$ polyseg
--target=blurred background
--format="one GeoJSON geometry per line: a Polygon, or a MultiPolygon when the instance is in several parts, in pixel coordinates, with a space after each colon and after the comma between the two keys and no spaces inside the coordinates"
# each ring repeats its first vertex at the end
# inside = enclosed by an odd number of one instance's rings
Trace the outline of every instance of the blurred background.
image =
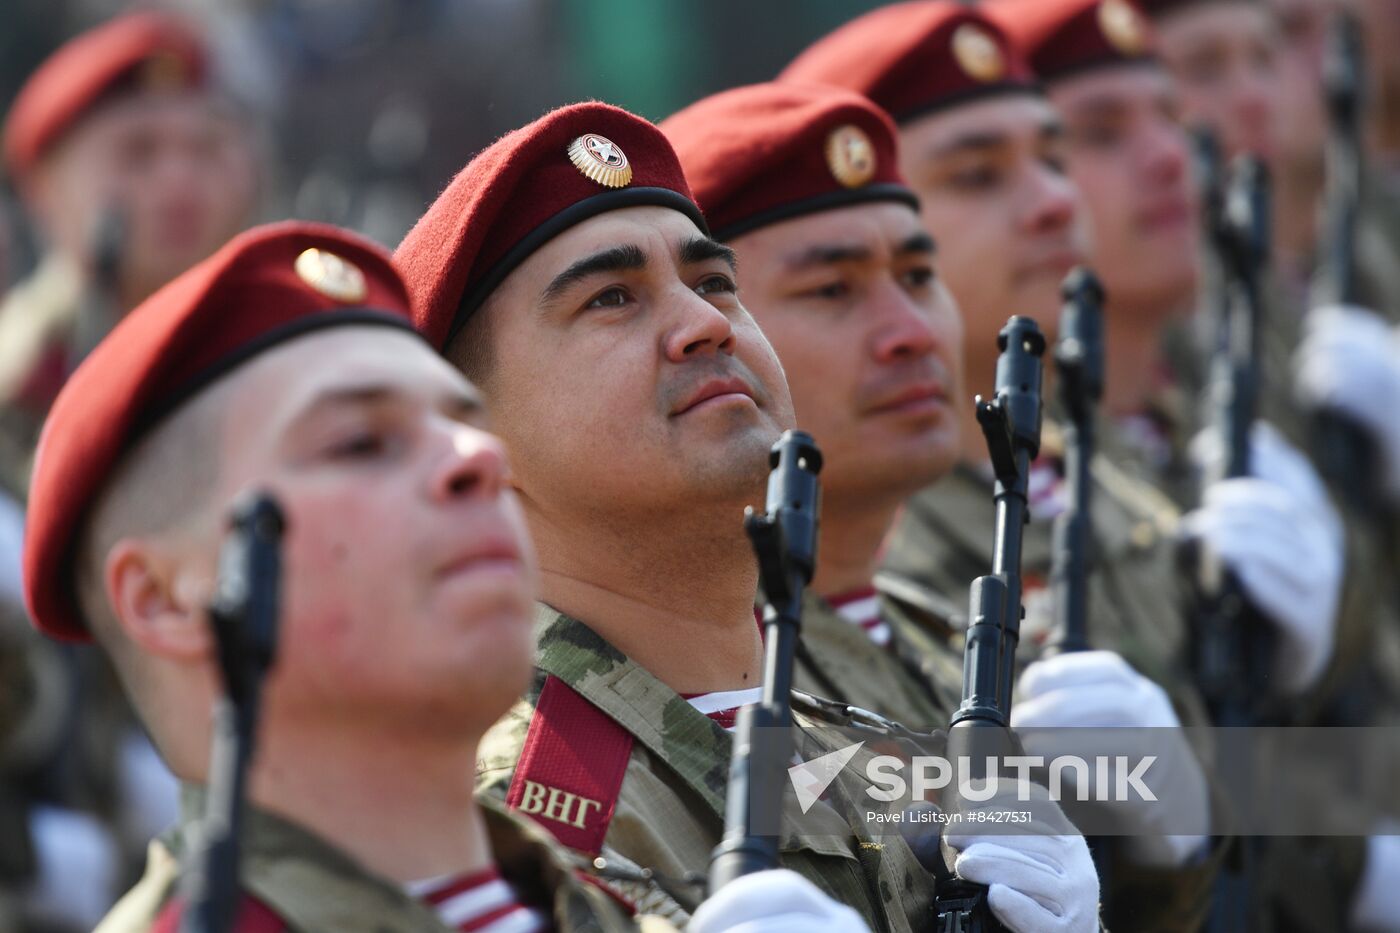
{"type": "MultiPolygon", "coordinates": [[[[167,5],[205,25],[217,54],[216,66],[223,85],[251,114],[268,157],[260,220],[293,216],[347,225],[392,247],[469,156],[497,137],[558,105],[596,97],[657,120],[711,91],[772,77],[800,48],[841,22],[877,4],[866,0],[713,0],[704,4],[634,0],[188,0],[167,5]]],[[[7,108],[27,75],[62,41],[130,6],[113,0],[8,0],[0,6],[0,107],[7,108]]],[[[34,256],[32,240],[20,230],[8,275],[18,277],[34,256]]]]}

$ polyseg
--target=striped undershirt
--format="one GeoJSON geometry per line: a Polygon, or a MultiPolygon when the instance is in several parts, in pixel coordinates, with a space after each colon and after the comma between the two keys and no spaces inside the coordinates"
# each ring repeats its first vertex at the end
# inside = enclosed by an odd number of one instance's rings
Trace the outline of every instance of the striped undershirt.
{"type": "Polygon", "coordinates": [[[447,927],[468,933],[546,933],[553,928],[545,912],[524,905],[511,885],[492,867],[469,875],[443,876],[410,883],[404,886],[410,895],[430,905],[447,927]]]}
{"type": "Polygon", "coordinates": [[[1032,463],[1028,480],[1028,502],[1032,522],[1037,522],[1053,520],[1065,510],[1067,490],[1057,463],[1041,457],[1032,463]]]}
{"type": "Polygon", "coordinates": [[[891,639],[891,629],[882,616],[877,589],[870,585],[826,598],[827,602],[843,619],[862,628],[874,644],[884,647],[888,645],[891,639]]]}
{"type": "Polygon", "coordinates": [[[718,724],[728,732],[734,731],[738,708],[757,703],[762,699],[762,687],[754,687],[727,691],[719,691],[702,694],[681,694],[691,706],[718,724]]]}

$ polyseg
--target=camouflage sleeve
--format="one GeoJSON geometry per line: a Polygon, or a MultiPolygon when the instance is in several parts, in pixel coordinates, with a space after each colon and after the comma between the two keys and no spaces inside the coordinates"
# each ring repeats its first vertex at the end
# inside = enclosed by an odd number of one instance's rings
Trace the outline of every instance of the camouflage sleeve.
{"type": "Polygon", "coordinates": [[[1335,837],[1280,837],[1263,840],[1259,873],[1265,887],[1262,893],[1274,929],[1285,929],[1299,933],[1323,933],[1346,928],[1364,869],[1366,837],[1339,836],[1335,837]]]}
{"type": "Polygon", "coordinates": [[[1210,905],[1215,880],[1232,840],[1213,836],[1210,850],[1199,862],[1174,869],[1157,869],[1134,865],[1121,855],[1122,847],[1114,847],[1117,856],[1109,860],[1102,897],[1105,904],[1105,924],[1120,933],[1188,933],[1202,928],[1210,905]]]}
{"type": "Polygon", "coordinates": [[[1345,518],[1346,569],[1337,613],[1334,652],[1323,677],[1303,695],[1288,699],[1287,722],[1297,725],[1361,725],[1382,721],[1400,712],[1400,669],[1390,669],[1394,652],[1388,643],[1400,629],[1400,615],[1388,550],[1376,532],[1365,527],[1353,517],[1345,518]]]}

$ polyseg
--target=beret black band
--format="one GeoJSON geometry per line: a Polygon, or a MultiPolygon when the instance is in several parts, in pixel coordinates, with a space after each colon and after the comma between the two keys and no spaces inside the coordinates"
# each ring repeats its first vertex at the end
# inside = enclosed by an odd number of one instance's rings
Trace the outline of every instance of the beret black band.
{"type": "Polygon", "coordinates": [[[189,381],[144,412],[128,438],[128,447],[161,420],[217,380],[273,347],[312,332],[333,327],[354,325],[391,327],[421,338],[409,319],[404,314],[369,308],[336,308],[316,313],[304,315],[263,333],[219,358],[189,381]]]}
{"type": "Polygon", "coordinates": [[[1153,54],[1147,53],[1127,59],[1115,53],[1106,53],[1102,56],[1078,61],[1068,67],[1044,74],[1044,80],[1048,86],[1092,71],[1109,68],[1130,68],[1143,67],[1158,68],[1162,67],[1160,60],[1153,54]]]}
{"type": "Polygon", "coordinates": [[[709,235],[708,226],[698,206],[686,196],[669,188],[651,187],[637,187],[608,190],[572,204],[550,217],[513,246],[463,295],[443,346],[445,350],[475,312],[510,273],[543,245],[567,229],[604,212],[630,207],[656,206],[674,209],[689,217],[704,234],[709,235]]]}
{"type": "Polygon", "coordinates": [[[809,214],[864,203],[880,201],[893,201],[905,204],[917,212],[919,208],[919,201],[914,192],[901,185],[884,183],[855,188],[827,192],[797,201],[788,202],[731,223],[713,233],[717,240],[726,241],[759,228],[809,214]]]}
{"type": "Polygon", "coordinates": [[[1037,81],[1012,81],[1001,81],[980,85],[941,97],[922,105],[891,114],[897,125],[903,126],[917,119],[952,108],[995,96],[1017,93],[1044,96],[1044,85],[1037,81]]]}
{"type": "Polygon", "coordinates": [[[1259,6],[1262,0],[1142,0],[1141,4],[1150,17],[1156,20],[1164,19],[1174,13],[1191,8],[1212,5],[1238,5],[1259,6]]]}

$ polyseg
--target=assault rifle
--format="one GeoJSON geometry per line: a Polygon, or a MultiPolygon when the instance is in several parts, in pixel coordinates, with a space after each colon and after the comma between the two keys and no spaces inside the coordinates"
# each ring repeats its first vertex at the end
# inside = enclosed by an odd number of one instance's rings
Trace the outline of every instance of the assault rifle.
{"type": "Polygon", "coordinates": [[[1092,562],[1091,476],[1090,467],[1095,451],[1095,419],[1104,384],[1102,304],[1105,296],[1101,285],[1092,272],[1082,267],[1071,272],[1061,287],[1065,304],[1060,321],[1060,337],[1053,354],[1057,372],[1059,394],[1066,414],[1064,459],[1069,499],[1065,511],[1056,518],[1051,576],[1054,599],[1054,619],[1058,640],[1051,651],[1073,652],[1089,650],[1087,627],[1088,601],[1088,577],[1092,562]]]}
{"type": "MultiPolygon", "coordinates": [[[[1364,93],[1366,79],[1361,25],[1355,14],[1341,10],[1333,15],[1324,64],[1324,83],[1330,127],[1325,160],[1325,193],[1319,254],[1313,285],[1313,306],[1360,303],[1356,264],[1358,220],[1362,201],[1364,166],[1362,132],[1364,93]]],[[[1385,520],[1383,510],[1377,510],[1376,503],[1384,501],[1379,474],[1381,457],[1368,431],[1340,412],[1329,408],[1318,413],[1314,425],[1320,470],[1354,514],[1385,520]]]]}
{"type": "Polygon", "coordinates": [[[186,905],[181,922],[181,933],[223,933],[231,929],[240,901],[239,868],[239,834],[243,818],[247,772],[254,753],[262,685],[274,662],[278,637],[281,574],[280,544],[285,522],[277,501],[264,493],[240,501],[232,511],[229,535],[219,556],[217,589],[208,610],[217,643],[224,693],[216,705],[206,808],[189,861],[182,895],[186,905]]]}
{"type": "MultiPolygon", "coordinates": [[[[1249,474],[1251,430],[1257,414],[1259,341],[1263,308],[1261,290],[1270,230],[1268,179],[1262,163],[1251,157],[1241,157],[1207,209],[1210,238],[1220,274],[1216,299],[1216,343],[1211,362],[1208,421],[1224,449],[1215,474],[1203,477],[1204,484],[1249,474]]],[[[1195,598],[1192,615],[1194,664],[1199,690],[1217,728],[1257,725],[1270,694],[1266,685],[1272,650],[1265,623],[1257,617],[1238,581],[1207,547],[1196,547],[1192,569],[1195,598]]],[[[1251,901],[1256,861],[1254,840],[1242,837],[1219,875],[1206,928],[1213,933],[1268,928],[1252,913],[1258,907],[1251,901]]],[[[1226,746],[1221,749],[1221,762],[1232,761],[1238,749],[1226,746]]]]}
{"type": "Polygon", "coordinates": [[[738,711],[726,804],[726,824],[723,838],[711,855],[709,885],[711,894],[745,874],[778,867],[778,837],[756,832],[754,814],[781,814],[789,764],[793,756],[791,692],[795,654],[800,633],[803,595],[815,569],[820,499],[819,474],[823,459],[811,436],[791,429],[772,448],[765,514],[746,509],[745,527],[758,560],[764,605],[765,647],[761,702],[738,711]]]}
{"type": "MultiPolygon", "coordinates": [[[[1013,316],[999,334],[1000,355],[996,372],[996,395],[989,401],[976,397],[976,413],[986,441],[996,479],[994,492],[996,513],[991,573],[971,583],[969,625],[966,638],[962,703],[950,719],[949,751],[954,760],[965,755],[975,766],[1009,747],[1009,719],[1021,618],[1021,559],[1024,528],[1029,518],[1028,495],[1030,463],[1039,452],[1042,415],[1041,379],[1045,339],[1032,318],[1013,316]]],[[[985,887],[954,878],[941,881],[935,903],[939,933],[990,933],[1005,929],[991,912],[985,887]]]]}

